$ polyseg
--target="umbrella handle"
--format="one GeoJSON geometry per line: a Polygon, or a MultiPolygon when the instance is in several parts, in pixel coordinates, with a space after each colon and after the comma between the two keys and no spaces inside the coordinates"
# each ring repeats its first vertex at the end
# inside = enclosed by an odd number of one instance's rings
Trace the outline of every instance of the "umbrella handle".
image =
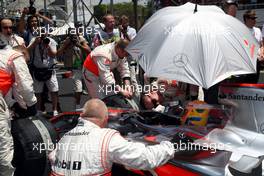
{"type": "Polygon", "coordinates": [[[197,9],[198,4],[197,0],[195,0],[195,7],[194,12],[195,14],[198,10],[197,9]]]}

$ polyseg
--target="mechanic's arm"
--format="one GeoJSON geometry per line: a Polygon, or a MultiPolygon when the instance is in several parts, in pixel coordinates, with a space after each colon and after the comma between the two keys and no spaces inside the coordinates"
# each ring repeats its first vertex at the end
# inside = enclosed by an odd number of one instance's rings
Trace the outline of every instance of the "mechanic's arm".
{"type": "Polygon", "coordinates": [[[19,92],[22,96],[28,107],[32,106],[32,105],[36,104],[37,100],[34,93],[33,85],[33,81],[28,69],[28,67],[26,63],[24,58],[21,56],[13,60],[12,68],[15,76],[15,81],[17,84],[18,90],[20,90],[20,92],[19,92]]]}
{"type": "Polygon", "coordinates": [[[124,86],[125,84],[124,96],[128,97],[126,98],[131,98],[133,94],[131,88],[131,81],[130,70],[128,64],[128,62],[126,58],[125,58],[121,60],[119,66],[118,64],[117,70],[119,71],[120,75],[120,76],[123,80],[124,86]]]}
{"type": "Polygon", "coordinates": [[[122,79],[124,79],[124,81],[125,84],[130,85],[130,82],[126,81],[125,80],[129,80],[131,79],[127,79],[125,78],[130,78],[130,72],[127,60],[126,58],[122,59],[121,59],[120,63],[117,68],[117,69],[119,72],[122,79]]]}
{"type": "Polygon", "coordinates": [[[168,160],[173,158],[175,152],[174,147],[172,143],[168,141],[164,141],[159,144],[150,146],[146,146],[142,143],[134,142],[130,142],[125,139],[118,133],[116,133],[111,139],[110,143],[109,144],[109,156],[112,162],[116,162],[117,163],[122,164],[131,168],[137,169],[146,170],[152,169],[161,165],[165,164],[168,160]]]}

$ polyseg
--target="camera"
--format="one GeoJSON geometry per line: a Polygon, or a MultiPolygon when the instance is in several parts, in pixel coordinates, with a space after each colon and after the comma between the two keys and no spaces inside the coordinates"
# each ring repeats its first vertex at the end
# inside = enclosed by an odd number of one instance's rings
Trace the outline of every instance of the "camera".
{"type": "Polygon", "coordinates": [[[68,31],[68,36],[70,40],[73,44],[76,44],[77,43],[79,39],[78,40],[78,35],[75,33],[71,33],[72,30],[75,30],[75,28],[69,28],[68,31]]]}
{"type": "Polygon", "coordinates": [[[42,34],[44,35],[41,35],[41,39],[43,43],[44,44],[48,45],[50,43],[50,39],[48,38],[46,34],[42,34]]]}
{"type": "Polygon", "coordinates": [[[46,37],[42,39],[43,43],[47,45],[50,43],[50,39],[46,37]]]}
{"type": "Polygon", "coordinates": [[[29,9],[28,7],[29,11],[29,14],[33,15],[36,14],[36,7],[35,9],[34,4],[35,0],[30,0],[29,4],[30,3],[29,9]]]}
{"type": "Polygon", "coordinates": [[[50,42],[50,40],[51,39],[47,38],[47,36],[48,35],[45,28],[41,28],[40,31],[39,35],[40,33],[40,37],[43,43],[44,44],[48,45],[50,42]]]}

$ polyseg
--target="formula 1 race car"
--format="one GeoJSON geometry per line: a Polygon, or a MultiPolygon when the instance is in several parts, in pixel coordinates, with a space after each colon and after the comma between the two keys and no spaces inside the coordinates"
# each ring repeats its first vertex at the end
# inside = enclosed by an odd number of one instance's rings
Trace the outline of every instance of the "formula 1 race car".
{"type": "MultiPolygon", "coordinates": [[[[228,174],[237,175],[262,175],[262,162],[264,153],[262,147],[264,143],[263,132],[263,122],[262,112],[264,92],[264,85],[253,85],[249,84],[237,85],[230,85],[221,86],[219,96],[224,106],[212,106],[198,101],[189,103],[185,108],[184,113],[179,116],[167,113],[161,113],[152,111],[134,110],[125,102],[119,101],[118,107],[109,107],[109,127],[117,130],[126,138],[149,145],[156,144],[163,140],[171,140],[173,137],[178,147],[174,158],[164,165],[152,170],[144,171],[125,168],[119,165],[114,167],[112,175],[137,175],[184,176],[203,175],[220,176],[228,174]]],[[[62,135],[76,126],[80,112],[64,112],[50,119],[53,129],[48,125],[53,145],[62,135]]],[[[49,166],[44,158],[46,150],[42,153],[42,165],[44,169],[36,175],[45,175],[48,171],[49,166]]],[[[111,103],[107,102],[105,104],[116,104],[111,98],[111,103]]],[[[41,134],[41,139],[45,139],[45,135],[41,134]]],[[[26,175],[33,175],[31,172],[26,175]]],[[[40,140],[44,143],[48,141],[40,140]]],[[[32,161],[26,166],[31,165],[32,161]]],[[[27,147],[28,151],[31,146],[27,147]]],[[[34,120],[34,124],[38,124],[34,120]]],[[[20,142],[23,146],[25,144],[20,142]]]]}

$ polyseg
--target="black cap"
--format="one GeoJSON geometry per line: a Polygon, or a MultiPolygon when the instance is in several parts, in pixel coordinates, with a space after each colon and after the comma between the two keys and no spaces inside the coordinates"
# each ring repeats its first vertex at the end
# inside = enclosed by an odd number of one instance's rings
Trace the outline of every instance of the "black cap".
{"type": "Polygon", "coordinates": [[[249,10],[245,12],[243,16],[244,19],[249,19],[247,18],[256,19],[257,18],[256,13],[254,10],[249,10]]]}

